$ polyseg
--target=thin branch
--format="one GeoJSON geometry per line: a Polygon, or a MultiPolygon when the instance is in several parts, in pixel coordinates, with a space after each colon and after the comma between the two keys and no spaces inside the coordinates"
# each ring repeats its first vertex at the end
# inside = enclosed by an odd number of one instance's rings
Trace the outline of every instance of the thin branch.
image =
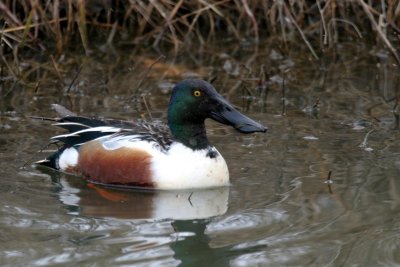
{"type": "Polygon", "coordinates": [[[291,12],[287,7],[285,4],[284,7],[288,16],[293,24],[294,24],[296,28],[300,34],[303,40],[309,49],[313,56],[316,60],[319,60],[319,58],[315,51],[312,47],[310,43],[302,30],[298,24],[295,20],[291,13],[291,12]]]}
{"type": "Polygon", "coordinates": [[[395,58],[398,64],[400,64],[400,59],[397,53],[395,48],[392,45],[385,34],[382,29],[377,23],[374,18],[373,14],[371,12],[371,7],[364,2],[363,0],[360,0],[358,1],[363,8],[369,19],[372,25],[372,28],[376,30],[378,34],[389,49],[395,58]]]}

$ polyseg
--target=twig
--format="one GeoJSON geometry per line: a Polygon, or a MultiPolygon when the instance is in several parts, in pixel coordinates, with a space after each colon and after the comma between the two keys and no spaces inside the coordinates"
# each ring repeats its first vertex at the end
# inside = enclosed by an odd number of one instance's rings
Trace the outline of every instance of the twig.
{"type": "Polygon", "coordinates": [[[53,55],[50,55],[51,60],[54,68],[56,72],[57,76],[59,79],[62,84],[63,82],[63,80],[58,68],[57,63],[56,63],[53,55]]]}
{"type": "Polygon", "coordinates": [[[333,182],[331,179],[332,172],[330,169],[329,172],[325,182],[328,186],[329,193],[332,194],[333,194],[333,192],[331,186],[331,185],[333,182]]]}
{"type": "MultiPolygon", "coordinates": [[[[4,1],[0,1],[0,9],[5,16],[8,17],[9,21],[13,24],[20,25],[18,26],[22,25],[22,23],[8,8],[3,2],[4,1]]],[[[34,38],[29,32],[28,34],[31,39],[35,39],[34,38]]],[[[24,31],[26,27],[25,25],[24,25],[22,26],[21,26],[24,31]]],[[[4,32],[5,31],[1,32],[4,33],[4,32]]]]}
{"type": "Polygon", "coordinates": [[[147,104],[147,102],[145,96],[146,95],[142,95],[142,98],[148,114],[149,114],[149,116],[151,120],[152,121],[153,121],[153,117],[152,116],[149,108],[147,104]]]}
{"type": "Polygon", "coordinates": [[[361,40],[362,36],[363,37],[361,32],[355,24],[350,21],[343,19],[336,18],[332,19],[332,21],[336,21],[346,23],[353,27],[353,28],[361,40]]]}
{"type": "Polygon", "coordinates": [[[365,148],[363,149],[367,151],[372,151],[372,150],[370,147],[369,149],[367,143],[369,135],[375,130],[373,129],[368,132],[367,133],[364,138],[362,143],[358,146],[361,148],[365,148]]]}
{"type": "Polygon", "coordinates": [[[210,78],[209,83],[212,84],[217,80],[218,76],[216,74],[215,76],[210,78]]]}
{"type": "Polygon", "coordinates": [[[395,118],[395,129],[399,129],[400,123],[400,116],[398,110],[398,100],[396,97],[396,101],[393,107],[392,111],[395,118]]]}
{"type": "Polygon", "coordinates": [[[363,1],[364,0],[360,0],[358,1],[363,8],[369,19],[372,25],[372,28],[376,30],[378,34],[389,49],[395,58],[398,64],[400,63],[400,59],[397,53],[395,48],[392,45],[385,34],[375,20],[370,10],[372,8],[363,1]]]}
{"type": "Polygon", "coordinates": [[[40,86],[41,81],[39,81],[41,80],[37,81],[35,85],[34,91],[35,95],[38,91],[40,86]]]}
{"type": "Polygon", "coordinates": [[[112,27],[107,39],[107,42],[106,42],[108,46],[111,46],[113,39],[114,39],[118,24],[119,23],[115,22],[112,27]]]}
{"type": "Polygon", "coordinates": [[[6,59],[3,54],[0,54],[1,61],[2,61],[7,68],[13,78],[13,80],[17,81],[18,80],[17,75],[17,74],[10,65],[6,59]]]}
{"type": "Polygon", "coordinates": [[[323,34],[323,45],[327,45],[328,41],[327,40],[328,32],[324,16],[323,11],[321,8],[320,1],[318,0],[316,1],[318,9],[320,14],[323,30],[324,31],[323,34]]]}
{"type": "MultiPolygon", "coordinates": [[[[2,0],[0,3],[0,9],[5,17],[9,17],[7,18],[14,24],[20,25],[22,24],[18,18],[13,14],[3,2],[2,0]]],[[[25,27],[23,26],[22,26],[23,28],[25,27]]]]}
{"type": "Polygon", "coordinates": [[[221,11],[220,12],[216,6],[222,3],[226,2],[227,1],[222,1],[218,3],[210,3],[204,0],[199,0],[199,2],[203,3],[205,6],[206,7],[201,9],[207,10],[210,9],[215,12],[215,13],[221,17],[224,17],[221,11]]]}
{"type": "Polygon", "coordinates": [[[87,56],[89,54],[88,39],[87,31],[86,16],[85,1],[83,0],[79,0],[77,1],[78,17],[78,29],[81,39],[84,49],[87,56]]]}
{"type": "Polygon", "coordinates": [[[261,66],[259,82],[259,89],[261,90],[260,93],[262,104],[262,112],[266,112],[267,110],[267,100],[269,91],[268,76],[265,65],[263,63],[261,66]]]}
{"type": "Polygon", "coordinates": [[[283,116],[286,115],[286,95],[285,80],[285,76],[283,72],[282,90],[282,114],[283,116]]]}
{"type": "Polygon", "coordinates": [[[319,106],[320,100],[318,97],[312,107],[313,109],[317,109],[319,106]]]}
{"type": "Polygon", "coordinates": [[[158,43],[160,39],[163,34],[166,27],[168,27],[172,35],[173,42],[174,44],[175,54],[177,54],[178,50],[178,39],[176,34],[176,30],[173,23],[172,22],[172,18],[174,14],[182,4],[184,0],[180,0],[175,6],[173,10],[170,15],[170,16],[167,17],[167,15],[161,4],[157,1],[150,1],[151,5],[158,11],[159,15],[163,17],[165,21],[166,25],[164,26],[162,31],[160,31],[159,38],[157,38],[155,42],[153,44],[154,47],[158,47],[158,43]]]}
{"type": "Polygon", "coordinates": [[[332,171],[330,170],[327,177],[327,180],[330,184],[332,182],[331,179],[332,171]]]}
{"type": "Polygon", "coordinates": [[[69,93],[73,85],[77,79],[82,69],[82,65],[80,65],[75,75],[68,88],[66,92],[67,93],[69,93]]]}
{"type": "Polygon", "coordinates": [[[191,198],[193,194],[193,192],[191,192],[188,198],[188,200],[191,206],[193,207],[193,205],[191,201],[191,198]]]}
{"type": "Polygon", "coordinates": [[[241,2],[242,2],[244,9],[246,13],[250,18],[251,21],[253,25],[253,29],[255,36],[255,42],[258,43],[259,41],[259,33],[257,21],[247,2],[246,0],[242,0],[241,2]]]}
{"type": "Polygon", "coordinates": [[[288,9],[286,5],[284,5],[284,7],[288,16],[293,24],[294,24],[299,33],[300,33],[301,37],[309,49],[313,56],[316,60],[319,60],[319,58],[318,56],[312,47],[310,43],[306,37],[304,33],[298,24],[293,17],[290,10],[288,9]]]}

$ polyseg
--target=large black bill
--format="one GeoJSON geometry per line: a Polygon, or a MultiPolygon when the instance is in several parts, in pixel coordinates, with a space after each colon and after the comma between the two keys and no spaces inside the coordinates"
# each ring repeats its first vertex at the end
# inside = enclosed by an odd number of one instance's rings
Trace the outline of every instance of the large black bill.
{"type": "Polygon", "coordinates": [[[211,113],[211,118],[221,123],[225,124],[230,125],[240,132],[242,133],[265,132],[267,131],[267,127],[266,127],[244,115],[235,109],[228,103],[224,99],[220,99],[219,102],[218,108],[211,113]]]}

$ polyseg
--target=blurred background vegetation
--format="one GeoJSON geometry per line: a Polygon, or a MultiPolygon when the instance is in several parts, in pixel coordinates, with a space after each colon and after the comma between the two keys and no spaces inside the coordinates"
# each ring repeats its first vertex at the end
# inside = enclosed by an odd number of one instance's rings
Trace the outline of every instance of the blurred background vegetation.
{"type": "Polygon", "coordinates": [[[330,48],[342,40],[358,42],[366,42],[384,45],[398,58],[393,43],[399,41],[400,25],[400,1],[330,0],[308,1],[304,0],[294,1],[229,0],[215,1],[208,0],[184,1],[154,0],[150,1],[66,0],[43,1],[37,0],[0,0],[1,38],[2,56],[12,53],[14,57],[20,56],[21,52],[46,51],[58,55],[71,48],[82,48],[88,54],[96,41],[110,45],[149,46],[159,49],[180,49],[194,46],[198,48],[218,43],[227,38],[239,42],[246,40],[255,46],[267,38],[272,38],[281,43],[283,49],[289,49],[292,43],[302,41],[316,59],[325,48],[330,48]]]}
{"type": "Polygon", "coordinates": [[[141,60],[149,67],[160,54],[168,55],[169,58],[196,55],[220,49],[225,45],[234,43],[238,44],[240,50],[256,50],[260,47],[272,47],[282,55],[288,55],[292,50],[301,49],[313,61],[322,62],[327,54],[337,53],[338,44],[351,42],[354,46],[383,51],[398,65],[399,59],[397,51],[400,33],[400,1],[344,0],[291,1],[233,0],[212,1],[208,0],[184,1],[157,0],[145,1],[138,0],[122,1],[95,0],[91,1],[79,0],[57,0],[51,1],[29,0],[2,0],[0,4],[0,48],[0,71],[1,81],[33,82],[30,87],[37,90],[39,80],[44,80],[43,68],[63,83],[71,84],[80,71],[81,55],[97,56],[123,50],[128,51],[130,55],[141,55],[144,50],[153,52],[153,58],[141,60]],[[72,72],[67,82],[63,74],[72,72]],[[34,71],[42,69],[40,74],[34,71]]]}

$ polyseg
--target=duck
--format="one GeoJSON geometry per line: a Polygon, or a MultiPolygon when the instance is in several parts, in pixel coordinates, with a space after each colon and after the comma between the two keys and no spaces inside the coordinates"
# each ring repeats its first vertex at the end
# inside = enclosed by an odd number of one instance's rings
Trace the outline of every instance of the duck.
{"type": "Polygon", "coordinates": [[[239,132],[246,134],[267,131],[267,127],[244,115],[217,92],[213,85],[203,79],[187,79],[177,83],[172,90],[167,113],[167,123],[156,120],[149,121],[143,120],[137,120],[133,121],[79,116],[60,105],[52,105],[60,117],[47,119],[53,121],[53,125],[64,128],[67,132],[50,138],[50,143],[58,146],[57,151],[42,160],[35,162],[36,166],[42,166],[82,177],[88,182],[105,186],[168,190],[177,190],[220,187],[229,185],[229,170],[226,162],[220,153],[209,141],[206,133],[205,120],[209,118],[218,122],[232,127],[239,132]]]}

